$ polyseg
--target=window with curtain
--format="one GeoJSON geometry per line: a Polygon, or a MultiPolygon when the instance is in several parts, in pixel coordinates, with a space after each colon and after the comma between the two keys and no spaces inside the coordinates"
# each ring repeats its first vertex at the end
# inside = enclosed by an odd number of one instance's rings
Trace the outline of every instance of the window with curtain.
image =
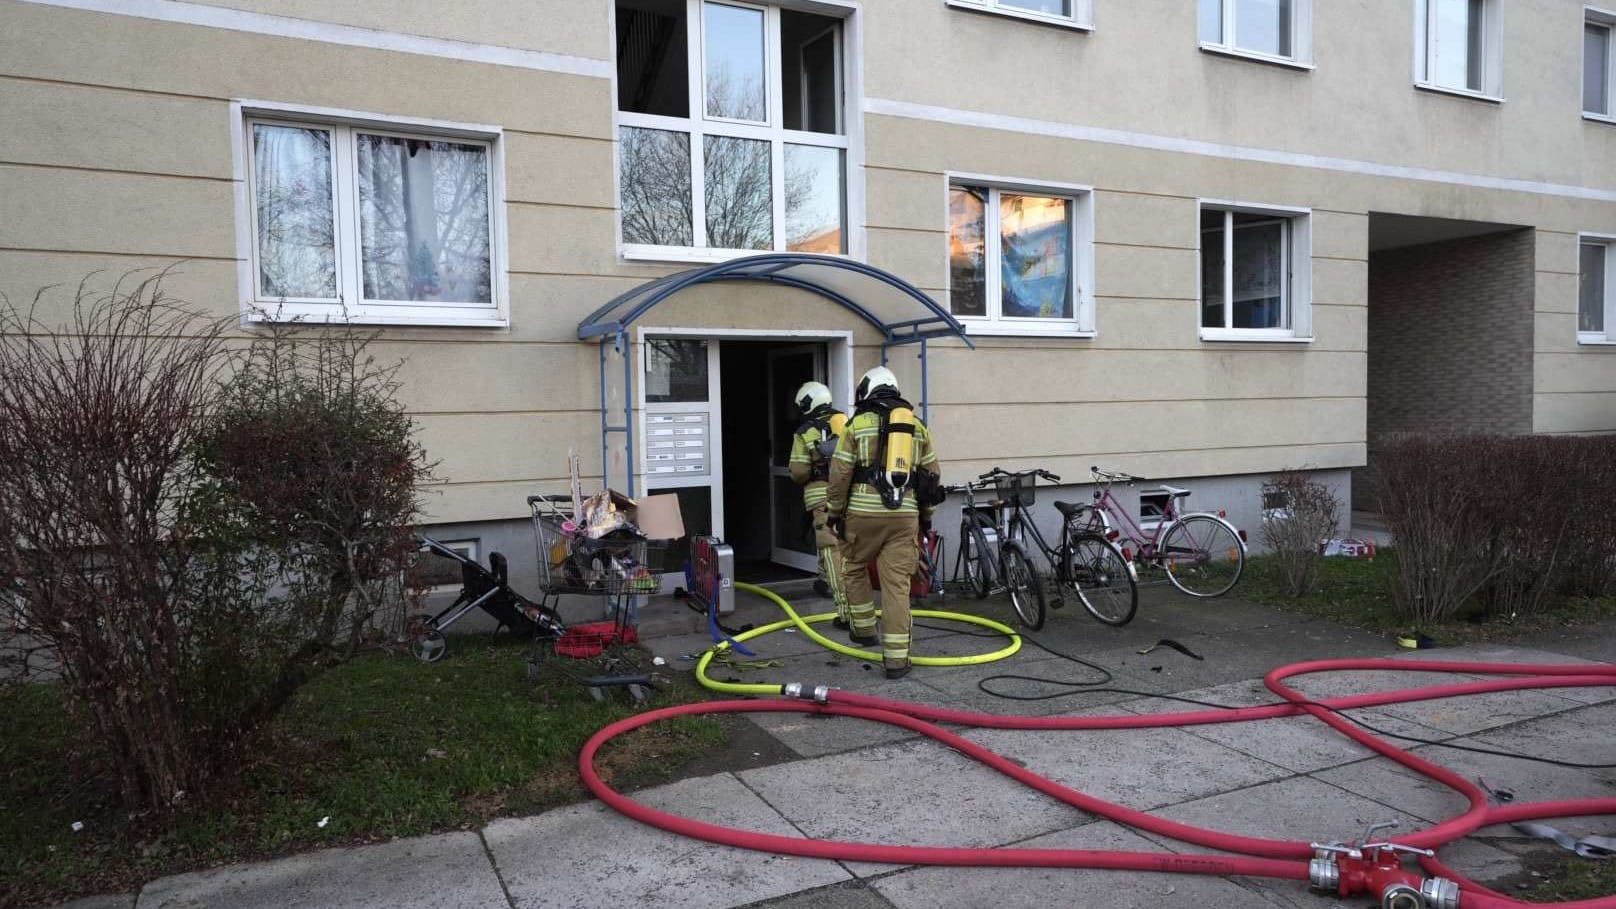
{"type": "Polygon", "coordinates": [[[1311,0],[1199,0],[1199,36],[1203,49],[1230,52],[1292,62],[1310,62],[1310,27],[1312,7],[1311,0]]]}
{"type": "Polygon", "coordinates": [[[406,321],[416,315],[430,321],[464,315],[486,318],[495,316],[494,215],[491,182],[491,141],[400,133],[338,123],[308,123],[255,117],[248,120],[254,305],[270,313],[292,305],[294,315],[340,314],[361,320],[377,316],[406,321]]]}
{"type": "Polygon", "coordinates": [[[954,316],[983,323],[971,330],[1015,332],[1067,332],[1092,330],[1091,303],[1087,295],[1092,264],[1087,192],[1055,191],[1028,186],[1001,186],[957,180],[948,187],[949,308],[954,316]]]}
{"type": "Polygon", "coordinates": [[[1203,340],[1255,340],[1304,336],[1309,320],[1310,258],[1307,215],[1291,211],[1202,205],[1200,216],[1200,327],[1203,340]]]}

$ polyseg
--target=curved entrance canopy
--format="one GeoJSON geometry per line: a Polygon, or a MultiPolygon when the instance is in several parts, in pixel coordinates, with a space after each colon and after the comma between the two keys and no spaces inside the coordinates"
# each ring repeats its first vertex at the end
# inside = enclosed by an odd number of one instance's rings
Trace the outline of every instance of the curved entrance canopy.
{"type": "Polygon", "coordinates": [[[882,362],[886,364],[889,347],[918,343],[921,374],[920,412],[927,419],[928,340],[954,336],[974,350],[965,328],[943,307],[916,287],[892,273],[847,258],[803,253],[765,253],[687,270],[650,281],[613,299],[578,323],[579,340],[599,340],[603,485],[611,488],[610,436],[623,435],[626,458],[626,488],[629,496],[635,495],[635,430],[628,334],[628,327],[662,302],[692,286],[719,281],[757,281],[811,292],[848,310],[883,333],[882,362]],[[608,390],[608,361],[614,356],[622,360],[623,391],[620,414],[614,413],[608,390]]]}
{"type": "Polygon", "coordinates": [[[847,258],[803,253],[768,253],[691,269],[648,282],[611,300],[582,321],[577,328],[581,341],[618,334],[654,307],[688,287],[716,281],[758,281],[806,290],[848,309],[884,334],[884,346],[920,342],[929,338],[954,336],[975,348],[962,325],[949,312],[916,287],[892,273],[847,258]]]}

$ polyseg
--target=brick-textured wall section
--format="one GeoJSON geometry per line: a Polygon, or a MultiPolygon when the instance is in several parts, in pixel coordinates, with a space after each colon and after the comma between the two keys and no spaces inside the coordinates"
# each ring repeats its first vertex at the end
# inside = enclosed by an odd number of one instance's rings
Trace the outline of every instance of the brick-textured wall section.
{"type": "Polygon", "coordinates": [[[1369,260],[1367,427],[1371,454],[1380,441],[1406,433],[1531,432],[1532,420],[1534,257],[1533,230],[1527,229],[1371,253],[1369,260]]]}

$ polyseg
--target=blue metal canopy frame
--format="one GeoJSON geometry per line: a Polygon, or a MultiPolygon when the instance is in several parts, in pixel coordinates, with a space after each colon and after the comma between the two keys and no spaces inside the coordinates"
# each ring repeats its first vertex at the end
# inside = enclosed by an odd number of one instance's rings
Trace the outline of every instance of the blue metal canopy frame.
{"type": "Polygon", "coordinates": [[[627,495],[635,496],[634,477],[635,457],[632,412],[632,375],[627,333],[629,326],[656,306],[683,290],[701,284],[722,281],[759,281],[806,291],[831,301],[858,316],[883,334],[882,363],[887,363],[890,347],[911,344],[920,345],[921,381],[920,409],[923,420],[927,419],[928,340],[941,337],[957,337],[971,349],[975,346],[961,323],[921,290],[890,272],[848,258],[804,253],[767,253],[691,269],[650,281],[609,301],[578,324],[579,340],[599,340],[603,485],[609,486],[609,440],[611,433],[623,433],[626,447],[627,495]],[[915,301],[926,315],[894,322],[884,321],[867,306],[829,284],[825,278],[843,273],[859,276],[915,301]],[[623,421],[620,425],[611,423],[607,384],[608,348],[622,356],[624,373],[623,421]]]}

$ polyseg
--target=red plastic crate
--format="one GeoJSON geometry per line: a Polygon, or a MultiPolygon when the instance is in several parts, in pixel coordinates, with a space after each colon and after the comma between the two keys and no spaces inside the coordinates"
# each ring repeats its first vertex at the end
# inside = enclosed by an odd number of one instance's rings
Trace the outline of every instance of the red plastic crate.
{"type": "Polygon", "coordinates": [[[612,620],[571,626],[560,638],[555,640],[554,648],[557,655],[578,659],[588,659],[599,655],[608,647],[618,644],[637,643],[638,637],[636,628],[622,626],[612,620]]]}

